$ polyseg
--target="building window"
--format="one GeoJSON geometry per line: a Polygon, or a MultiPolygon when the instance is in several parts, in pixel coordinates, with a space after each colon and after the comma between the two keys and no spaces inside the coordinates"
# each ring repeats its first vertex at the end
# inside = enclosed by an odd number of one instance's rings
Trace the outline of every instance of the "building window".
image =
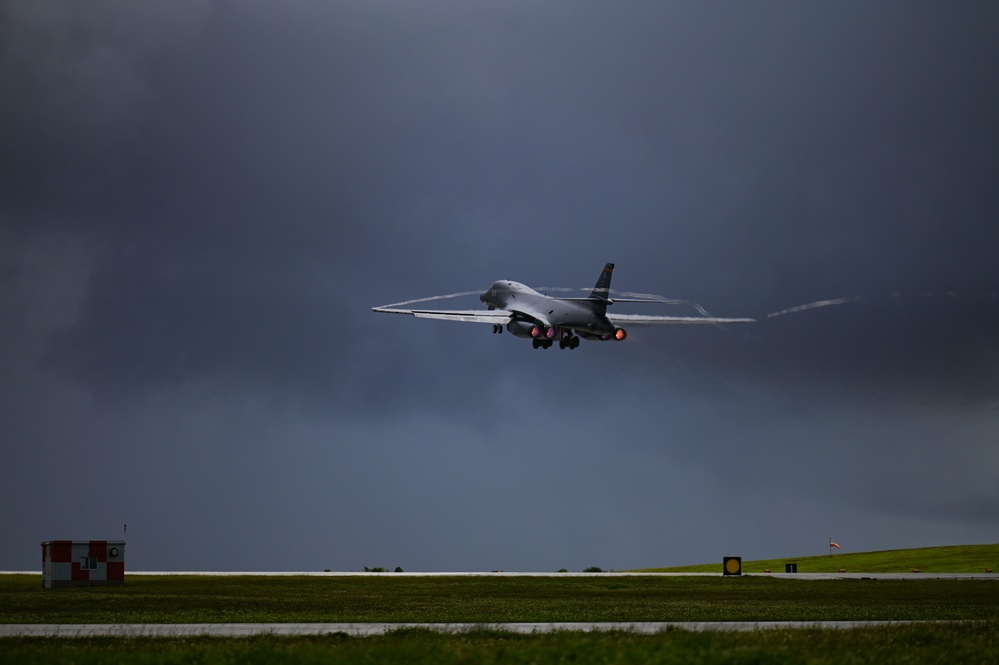
{"type": "Polygon", "coordinates": [[[96,570],[98,561],[96,556],[87,556],[82,559],[81,568],[83,569],[96,570]]]}

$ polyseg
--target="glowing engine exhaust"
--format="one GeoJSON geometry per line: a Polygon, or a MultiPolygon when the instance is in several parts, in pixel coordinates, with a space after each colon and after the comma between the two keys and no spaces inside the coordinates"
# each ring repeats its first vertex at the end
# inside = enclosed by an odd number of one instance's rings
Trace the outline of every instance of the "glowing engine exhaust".
{"type": "Polygon", "coordinates": [[[608,341],[612,340],[617,341],[622,341],[626,339],[628,335],[625,329],[621,328],[615,328],[613,333],[607,333],[599,335],[599,339],[603,341],[608,341]]]}
{"type": "Polygon", "coordinates": [[[530,331],[531,337],[537,339],[545,338],[550,340],[555,338],[556,332],[553,328],[543,328],[539,326],[533,326],[530,331]]]}

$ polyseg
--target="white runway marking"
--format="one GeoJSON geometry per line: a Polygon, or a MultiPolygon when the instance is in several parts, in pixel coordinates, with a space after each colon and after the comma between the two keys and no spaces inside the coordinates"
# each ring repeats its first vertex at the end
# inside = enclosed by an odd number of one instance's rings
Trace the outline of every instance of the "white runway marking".
{"type": "Polygon", "coordinates": [[[779,629],[852,629],[865,627],[903,625],[917,623],[959,623],[955,622],[890,621],[776,621],[744,622],[584,622],[468,623],[281,623],[157,624],[0,624],[0,637],[24,636],[77,638],[88,637],[189,637],[193,636],[242,637],[257,635],[276,635],[289,636],[343,634],[357,637],[372,636],[403,629],[422,629],[455,634],[484,629],[521,634],[545,634],[559,632],[625,631],[641,634],[655,634],[670,630],[684,630],[697,632],[716,631],[745,631],[779,629]]]}
{"type": "MultiPolygon", "coordinates": [[[[319,577],[375,577],[387,579],[410,577],[582,577],[604,578],[625,577],[724,577],[720,571],[716,573],[696,572],[616,572],[610,571],[597,573],[581,572],[507,572],[503,571],[483,572],[394,572],[318,571],[126,571],[126,579],[135,576],[265,576],[283,577],[294,576],[319,577]]],[[[864,573],[860,572],[812,573],[756,573],[744,572],[741,577],[763,577],[802,580],[858,579],[863,580],[918,580],[939,579],[962,580],[988,580],[999,581],[999,573],[949,573],[929,572],[907,573],[864,573]]],[[[0,571],[0,575],[34,575],[41,578],[41,571],[0,571]]]]}

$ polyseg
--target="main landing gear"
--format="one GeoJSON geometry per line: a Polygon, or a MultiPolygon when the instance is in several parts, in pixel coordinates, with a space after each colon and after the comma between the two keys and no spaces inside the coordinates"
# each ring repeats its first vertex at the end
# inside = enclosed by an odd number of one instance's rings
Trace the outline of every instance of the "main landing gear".
{"type": "Polygon", "coordinates": [[[566,348],[570,349],[574,349],[578,347],[580,343],[580,338],[571,334],[571,332],[559,340],[559,344],[560,348],[564,349],[566,348]]]}
{"type": "Polygon", "coordinates": [[[493,334],[500,334],[503,332],[503,328],[502,324],[493,324],[492,329],[493,334]]]}

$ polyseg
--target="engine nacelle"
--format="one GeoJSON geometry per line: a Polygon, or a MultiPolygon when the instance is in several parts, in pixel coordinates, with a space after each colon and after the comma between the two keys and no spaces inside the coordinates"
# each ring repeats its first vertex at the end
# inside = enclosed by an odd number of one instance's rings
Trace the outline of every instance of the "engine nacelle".
{"type": "Polygon", "coordinates": [[[518,337],[526,338],[552,340],[556,337],[556,332],[554,328],[545,327],[545,326],[526,321],[510,321],[507,325],[507,331],[518,337]]]}
{"type": "Polygon", "coordinates": [[[602,334],[598,336],[601,341],[622,341],[626,339],[628,335],[625,329],[619,327],[614,329],[614,333],[602,334]]]}

